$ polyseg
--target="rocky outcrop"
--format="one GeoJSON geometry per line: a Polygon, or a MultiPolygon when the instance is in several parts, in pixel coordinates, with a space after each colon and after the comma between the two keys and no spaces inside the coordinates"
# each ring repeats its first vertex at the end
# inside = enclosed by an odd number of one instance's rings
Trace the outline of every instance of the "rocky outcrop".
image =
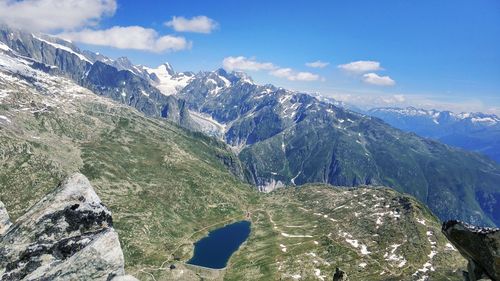
{"type": "Polygon", "coordinates": [[[1,235],[7,231],[7,230],[11,225],[10,219],[6,209],[5,208],[4,204],[1,202],[0,203],[0,235],[1,235]]]}
{"type": "Polygon", "coordinates": [[[485,228],[477,227],[463,222],[451,220],[443,223],[442,231],[448,239],[468,261],[468,271],[463,273],[465,280],[473,281],[488,278],[494,281],[500,281],[500,228],[485,228]]]}
{"type": "Polygon", "coordinates": [[[339,268],[337,267],[333,277],[333,281],[349,281],[349,278],[348,278],[346,273],[339,268]]]}
{"type": "MultiPolygon", "coordinates": [[[[124,259],[116,231],[113,229],[111,212],[103,205],[86,178],[81,174],[75,174],[63,182],[53,191],[36,204],[24,215],[17,220],[0,238],[0,280],[112,280],[125,275],[124,268],[124,259]]],[[[0,207],[0,216],[3,220],[0,207]]]]}

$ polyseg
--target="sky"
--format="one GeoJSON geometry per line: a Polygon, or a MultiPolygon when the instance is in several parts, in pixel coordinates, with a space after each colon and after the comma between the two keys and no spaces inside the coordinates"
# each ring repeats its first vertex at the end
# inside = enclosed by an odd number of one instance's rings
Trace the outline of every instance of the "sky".
{"type": "Polygon", "coordinates": [[[460,111],[480,111],[500,114],[500,1],[496,0],[411,0],[347,1],[325,0],[289,1],[275,0],[231,1],[227,0],[179,1],[85,0],[0,0],[0,21],[22,28],[55,35],[71,40],[82,48],[102,53],[113,58],[126,55],[136,64],[156,66],[164,62],[170,62],[177,71],[190,71],[213,70],[221,67],[249,73],[257,83],[265,84],[270,83],[289,89],[322,94],[364,107],[387,106],[412,106],[460,111]]]}

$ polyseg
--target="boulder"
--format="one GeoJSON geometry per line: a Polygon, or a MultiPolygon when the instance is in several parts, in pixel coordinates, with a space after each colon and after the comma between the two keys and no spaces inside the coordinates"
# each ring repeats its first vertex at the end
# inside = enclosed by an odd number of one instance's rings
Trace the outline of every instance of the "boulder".
{"type": "Polygon", "coordinates": [[[10,227],[0,238],[0,280],[131,280],[118,278],[125,275],[124,268],[124,258],[120,245],[117,232],[113,229],[111,212],[102,204],[86,177],[81,174],[75,174],[63,182],[51,193],[46,196],[32,207],[10,227]]]}
{"type": "Polygon", "coordinates": [[[443,223],[442,231],[448,239],[468,261],[468,271],[464,273],[464,279],[472,281],[487,278],[494,281],[500,281],[500,228],[478,227],[460,221],[452,220],[443,223]]]}

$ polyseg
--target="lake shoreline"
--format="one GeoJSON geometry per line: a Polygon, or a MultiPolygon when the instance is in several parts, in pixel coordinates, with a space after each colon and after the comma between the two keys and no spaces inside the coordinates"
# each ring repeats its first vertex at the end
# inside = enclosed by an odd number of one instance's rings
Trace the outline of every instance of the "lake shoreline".
{"type": "Polygon", "coordinates": [[[218,228],[211,231],[204,237],[194,243],[193,257],[184,264],[212,270],[225,270],[232,255],[237,252],[250,236],[251,230],[251,222],[248,220],[241,220],[218,228]]]}

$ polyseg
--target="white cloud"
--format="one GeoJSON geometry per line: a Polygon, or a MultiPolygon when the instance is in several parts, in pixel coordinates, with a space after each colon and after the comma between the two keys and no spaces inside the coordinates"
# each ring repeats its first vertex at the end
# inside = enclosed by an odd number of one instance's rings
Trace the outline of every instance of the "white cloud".
{"type": "Polygon", "coordinates": [[[367,73],[363,75],[363,82],[374,85],[383,86],[391,86],[395,85],[395,81],[388,76],[379,76],[378,74],[374,73],[367,73]]]}
{"type": "Polygon", "coordinates": [[[223,59],[223,67],[227,70],[231,71],[236,70],[252,71],[267,70],[277,69],[272,63],[266,62],[258,62],[254,60],[256,59],[251,58],[247,58],[243,56],[234,57],[230,56],[223,59]]]}
{"type": "Polygon", "coordinates": [[[345,71],[355,73],[362,73],[374,71],[383,70],[382,69],[379,62],[375,61],[354,61],[356,62],[351,62],[346,64],[338,65],[338,69],[339,68],[345,71]]]}
{"type": "Polygon", "coordinates": [[[188,41],[183,37],[172,36],[170,35],[161,36],[153,29],[145,28],[138,26],[130,26],[126,27],[117,26],[103,30],[98,30],[86,29],[75,32],[69,32],[58,35],[62,38],[83,43],[102,46],[108,46],[121,49],[129,49],[149,51],[154,52],[177,51],[191,48],[192,43],[188,41]]]}
{"type": "Polygon", "coordinates": [[[322,62],[321,60],[317,60],[317,61],[306,63],[305,65],[309,67],[316,68],[323,68],[329,65],[329,63],[327,62],[322,62]]]}
{"type": "Polygon", "coordinates": [[[281,78],[285,78],[291,81],[316,81],[322,79],[319,75],[308,72],[295,72],[293,69],[289,68],[279,68],[274,70],[273,70],[268,74],[281,78]]]}
{"type": "Polygon", "coordinates": [[[87,26],[95,26],[103,16],[110,16],[114,14],[117,6],[115,0],[87,0],[83,1],[79,0],[23,0],[19,1],[5,0],[0,0],[0,21],[10,26],[31,31],[44,32],[67,30],[73,30],[87,26]]]}
{"type": "Polygon", "coordinates": [[[290,68],[281,68],[277,66],[270,62],[259,62],[252,58],[248,58],[243,56],[233,57],[225,57],[223,61],[223,66],[226,70],[231,71],[235,70],[252,71],[258,71],[265,70],[269,71],[270,75],[280,78],[284,78],[291,81],[311,81],[324,80],[319,75],[308,72],[297,72],[290,68]]]}
{"type": "Polygon", "coordinates": [[[290,68],[278,68],[280,69],[276,69],[270,72],[270,74],[276,77],[282,78],[286,78],[291,76],[293,72],[294,71],[290,68]]]}
{"type": "Polygon", "coordinates": [[[165,22],[165,26],[172,27],[175,31],[182,32],[192,32],[209,34],[218,27],[218,23],[214,20],[205,16],[197,16],[190,19],[183,17],[176,17],[174,16],[171,21],[165,22]]]}

